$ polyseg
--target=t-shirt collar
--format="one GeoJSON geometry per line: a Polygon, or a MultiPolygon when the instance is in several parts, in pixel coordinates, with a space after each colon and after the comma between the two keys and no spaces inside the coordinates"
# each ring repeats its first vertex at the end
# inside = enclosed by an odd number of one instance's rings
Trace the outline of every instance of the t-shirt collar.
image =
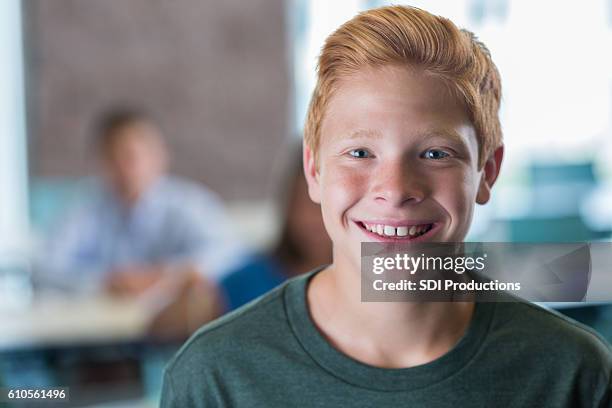
{"type": "Polygon", "coordinates": [[[439,358],[429,363],[409,368],[391,369],[376,367],[357,361],[334,348],[317,329],[309,313],[306,294],[309,282],[315,274],[323,270],[324,266],[289,282],[285,289],[284,298],[285,308],[290,327],[300,344],[316,363],[331,374],[349,383],[364,388],[385,391],[407,391],[428,387],[458,373],[477,355],[489,330],[495,306],[495,303],[476,303],[472,319],[465,334],[451,350],[439,358]]]}

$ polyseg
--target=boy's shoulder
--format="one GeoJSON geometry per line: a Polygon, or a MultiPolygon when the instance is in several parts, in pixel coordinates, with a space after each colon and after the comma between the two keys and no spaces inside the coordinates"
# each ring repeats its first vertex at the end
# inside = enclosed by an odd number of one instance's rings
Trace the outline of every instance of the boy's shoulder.
{"type": "Polygon", "coordinates": [[[167,366],[166,372],[178,374],[182,371],[191,371],[200,367],[209,369],[219,363],[224,364],[221,360],[231,359],[240,354],[257,353],[258,346],[266,344],[270,346],[282,346],[279,336],[286,338],[291,330],[286,316],[283,296],[287,286],[293,282],[308,278],[301,275],[284,283],[260,297],[200,328],[181,348],[167,366]]]}
{"type": "Polygon", "coordinates": [[[488,343],[501,345],[506,350],[521,350],[530,355],[542,355],[553,364],[558,364],[563,366],[600,368],[610,370],[612,366],[612,351],[609,344],[598,334],[593,330],[557,312],[532,303],[522,302],[510,302],[496,304],[496,312],[489,333],[488,343]]]}
{"type": "MultiPolygon", "coordinates": [[[[493,304],[494,313],[483,346],[506,353],[511,350],[522,351],[524,355],[546,355],[558,364],[571,366],[584,365],[591,367],[612,367],[612,351],[608,343],[593,330],[555,311],[530,303],[520,301],[493,304]]],[[[286,349],[294,336],[292,327],[286,312],[285,293],[290,285],[303,287],[308,279],[316,271],[287,281],[270,292],[208,324],[199,329],[180,350],[167,367],[168,372],[177,368],[194,366],[212,368],[216,363],[225,364],[239,354],[257,356],[259,346],[265,345],[266,351],[286,349]]]]}
{"type": "MultiPolygon", "coordinates": [[[[234,398],[246,400],[256,395],[266,402],[273,390],[283,402],[291,390],[302,389],[308,383],[340,388],[352,395],[362,388],[352,386],[351,391],[344,390],[344,380],[334,380],[346,376],[355,381],[352,370],[339,372],[334,365],[335,356],[308,347],[302,325],[307,323],[306,318],[295,319],[295,302],[302,303],[307,282],[315,271],[288,281],[267,294],[203,327],[186,343],[168,365],[165,373],[162,406],[197,406],[224,405],[218,402],[234,398]],[[324,370],[318,357],[331,358],[324,370]],[[317,353],[315,358],[306,348],[317,353]]],[[[458,351],[451,351],[456,361],[464,361],[462,368],[470,370],[470,376],[454,376],[440,392],[451,392],[456,387],[465,387],[466,378],[470,379],[468,385],[478,392],[480,379],[486,383],[492,378],[504,379],[483,390],[514,394],[514,390],[524,386],[522,394],[526,402],[538,399],[544,386],[557,390],[559,395],[554,401],[561,401],[570,394],[585,401],[602,400],[609,387],[612,360],[610,348],[595,332],[559,314],[529,303],[511,302],[491,304],[478,304],[473,324],[463,342],[474,346],[463,347],[465,359],[457,355],[458,351]],[[524,384],[524,378],[529,378],[529,385],[524,384]]],[[[363,370],[365,366],[356,363],[348,365],[356,370],[363,370]]],[[[384,369],[373,368],[378,376],[384,369]]],[[[434,362],[437,371],[441,368],[440,362],[434,362]]]]}

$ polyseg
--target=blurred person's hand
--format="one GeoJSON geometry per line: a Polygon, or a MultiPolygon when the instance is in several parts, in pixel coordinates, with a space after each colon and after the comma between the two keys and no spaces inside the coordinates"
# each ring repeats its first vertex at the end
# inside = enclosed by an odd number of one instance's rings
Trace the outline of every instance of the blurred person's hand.
{"type": "Polygon", "coordinates": [[[205,323],[219,316],[223,309],[219,293],[215,285],[204,277],[202,273],[193,265],[185,265],[180,267],[156,266],[142,266],[119,269],[112,273],[106,285],[107,292],[119,296],[137,298],[152,310],[152,317],[148,330],[149,334],[159,339],[183,340],[205,323]]]}
{"type": "Polygon", "coordinates": [[[137,296],[142,294],[157,284],[168,275],[167,267],[152,265],[141,265],[122,268],[116,270],[111,273],[106,283],[105,287],[108,292],[114,295],[123,296],[137,296]]]}

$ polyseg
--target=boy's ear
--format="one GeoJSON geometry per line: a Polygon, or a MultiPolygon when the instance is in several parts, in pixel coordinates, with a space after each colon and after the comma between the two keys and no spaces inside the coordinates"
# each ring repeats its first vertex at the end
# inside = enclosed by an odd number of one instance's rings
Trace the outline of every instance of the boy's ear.
{"type": "Polygon", "coordinates": [[[304,171],[308,187],[308,192],[311,199],[314,203],[320,204],[320,192],[319,175],[317,167],[315,160],[314,153],[305,143],[303,146],[303,159],[304,171]]]}
{"type": "Polygon", "coordinates": [[[496,149],[486,162],[484,166],[476,198],[476,202],[482,205],[487,203],[490,199],[492,186],[493,186],[499,174],[504,153],[504,146],[502,145],[496,149]]]}

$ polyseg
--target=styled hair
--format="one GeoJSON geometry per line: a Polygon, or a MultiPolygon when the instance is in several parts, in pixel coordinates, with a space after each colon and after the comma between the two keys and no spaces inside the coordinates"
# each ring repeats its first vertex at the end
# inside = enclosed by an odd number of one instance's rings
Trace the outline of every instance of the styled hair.
{"type": "Polygon", "coordinates": [[[312,149],[316,158],[321,136],[321,127],[328,104],[341,79],[354,74],[362,68],[395,65],[417,68],[444,81],[453,95],[463,103],[476,132],[479,149],[479,168],[483,167],[487,159],[502,142],[502,132],[498,114],[501,98],[501,83],[499,73],[491,58],[489,50],[469,31],[460,29],[449,20],[417,8],[404,6],[389,6],[362,12],[341,26],[327,38],[318,60],[317,81],[310,103],[305,126],[304,137],[306,145],[312,149]]]}

